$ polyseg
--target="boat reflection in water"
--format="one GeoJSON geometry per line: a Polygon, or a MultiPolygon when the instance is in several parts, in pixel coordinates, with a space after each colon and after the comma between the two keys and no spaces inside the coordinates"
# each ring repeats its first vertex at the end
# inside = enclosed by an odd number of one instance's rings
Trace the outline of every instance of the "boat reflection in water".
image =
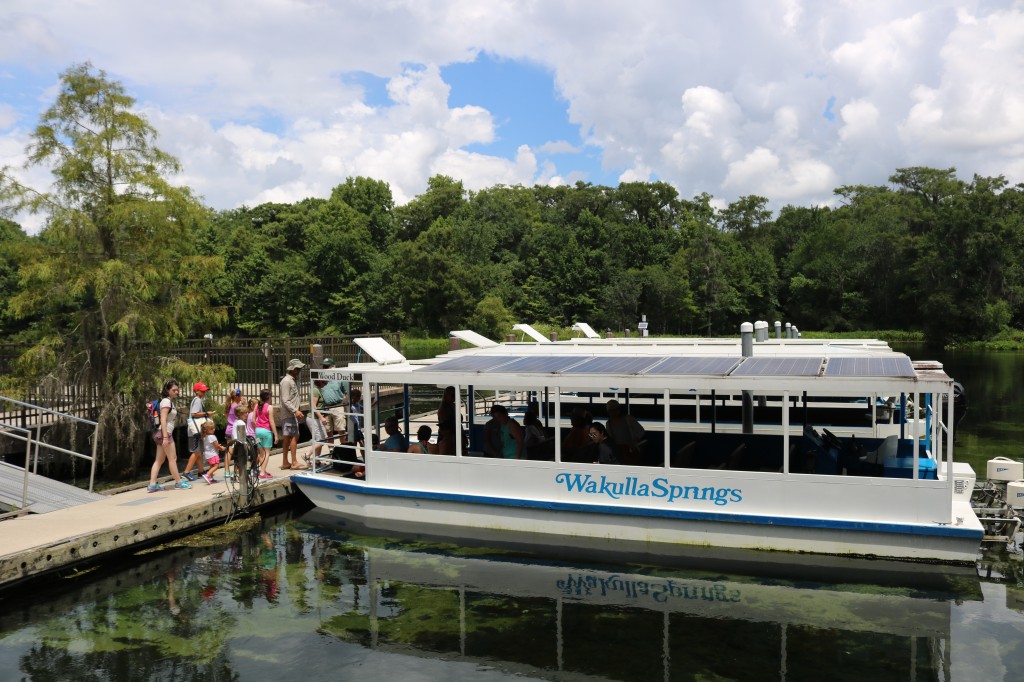
{"type": "Polygon", "coordinates": [[[803,565],[791,553],[776,565],[763,554],[737,553],[711,563],[697,556],[677,557],[672,568],[635,564],[609,569],[591,562],[524,559],[517,549],[446,549],[444,545],[394,541],[382,545],[358,534],[364,530],[334,515],[314,512],[303,517],[311,532],[329,534],[332,551],[344,554],[357,550],[365,560],[366,597],[351,601],[351,608],[323,618],[321,630],[337,638],[383,650],[476,661],[507,672],[557,679],[566,672],[615,679],[820,679],[824,670],[830,679],[951,679],[951,613],[956,602],[981,598],[977,575],[971,570],[888,562],[836,560],[803,565]]]}
{"type": "Polygon", "coordinates": [[[312,513],[295,520],[289,512],[279,517],[240,521],[71,576],[0,593],[0,669],[26,679],[234,679],[257,682],[302,679],[416,680],[575,679],[890,680],[1024,680],[1024,627],[1019,594],[1007,588],[1019,582],[1019,560],[987,565],[983,582],[973,568],[804,556],[790,553],[681,549],[677,556],[629,554],[607,554],[594,546],[501,545],[485,537],[453,542],[396,529],[387,531],[355,526],[334,514],[312,513]]]}

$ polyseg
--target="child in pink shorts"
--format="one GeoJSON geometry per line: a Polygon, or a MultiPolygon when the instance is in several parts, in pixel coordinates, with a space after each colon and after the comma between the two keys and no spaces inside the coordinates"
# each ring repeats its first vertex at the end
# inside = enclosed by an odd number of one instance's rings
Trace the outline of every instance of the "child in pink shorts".
{"type": "Polygon", "coordinates": [[[201,433],[203,445],[204,459],[208,468],[206,473],[202,474],[203,479],[209,484],[219,482],[214,477],[215,473],[220,466],[220,458],[219,453],[227,449],[219,443],[215,434],[215,424],[211,421],[207,421],[201,427],[201,433]]]}

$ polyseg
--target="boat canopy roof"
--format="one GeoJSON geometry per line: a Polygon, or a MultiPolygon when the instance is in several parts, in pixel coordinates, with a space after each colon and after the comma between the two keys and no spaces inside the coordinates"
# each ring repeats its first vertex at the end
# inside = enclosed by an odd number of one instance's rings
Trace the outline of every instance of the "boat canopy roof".
{"type": "MultiPolygon", "coordinates": [[[[397,360],[390,354],[387,362],[356,363],[342,369],[314,370],[316,378],[366,378],[371,382],[535,389],[554,386],[561,390],[610,388],[617,390],[682,392],[692,390],[802,392],[818,395],[895,395],[901,393],[949,392],[953,382],[937,362],[913,362],[907,355],[894,351],[881,340],[858,340],[779,339],[754,343],[752,357],[742,357],[740,341],[732,339],[605,339],[581,338],[558,342],[493,344],[453,351],[428,360],[397,360]]],[[[373,340],[376,347],[385,340],[373,340]]]]}

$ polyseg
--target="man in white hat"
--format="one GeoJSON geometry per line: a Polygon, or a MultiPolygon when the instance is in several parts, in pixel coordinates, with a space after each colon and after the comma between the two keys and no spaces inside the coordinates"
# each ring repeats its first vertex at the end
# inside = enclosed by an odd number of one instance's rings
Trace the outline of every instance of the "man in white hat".
{"type": "Polygon", "coordinates": [[[298,359],[291,359],[288,364],[286,373],[282,378],[279,385],[281,402],[279,406],[279,420],[282,424],[282,450],[283,460],[282,469],[307,469],[306,465],[300,465],[297,456],[297,445],[299,433],[299,423],[304,420],[304,414],[299,408],[299,392],[296,380],[299,375],[306,365],[298,359]]]}

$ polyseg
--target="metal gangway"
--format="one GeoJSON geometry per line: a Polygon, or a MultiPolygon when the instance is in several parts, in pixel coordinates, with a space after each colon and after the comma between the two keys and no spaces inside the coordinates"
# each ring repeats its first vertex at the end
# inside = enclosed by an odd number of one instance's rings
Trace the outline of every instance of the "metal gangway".
{"type": "Polygon", "coordinates": [[[0,435],[25,443],[24,467],[0,462],[0,506],[18,511],[14,513],[44,513],[102,499],[102,495],[93,492],[97,459],[97,423],[84,418],[9,398],[0,395],[0,401],[35,411],[52,420],[48,423],[36,426],[37,431],[0,420],[0,435]],[[89,485],[88,491],[38,474],[40,448],[88,461],[90,465],[89,485]],[[93,428],[91,454],[84,454],[49,443],[42,442],[40,435],[43,428],[53,425],[62,421],[73,421],[93,428]]]}

